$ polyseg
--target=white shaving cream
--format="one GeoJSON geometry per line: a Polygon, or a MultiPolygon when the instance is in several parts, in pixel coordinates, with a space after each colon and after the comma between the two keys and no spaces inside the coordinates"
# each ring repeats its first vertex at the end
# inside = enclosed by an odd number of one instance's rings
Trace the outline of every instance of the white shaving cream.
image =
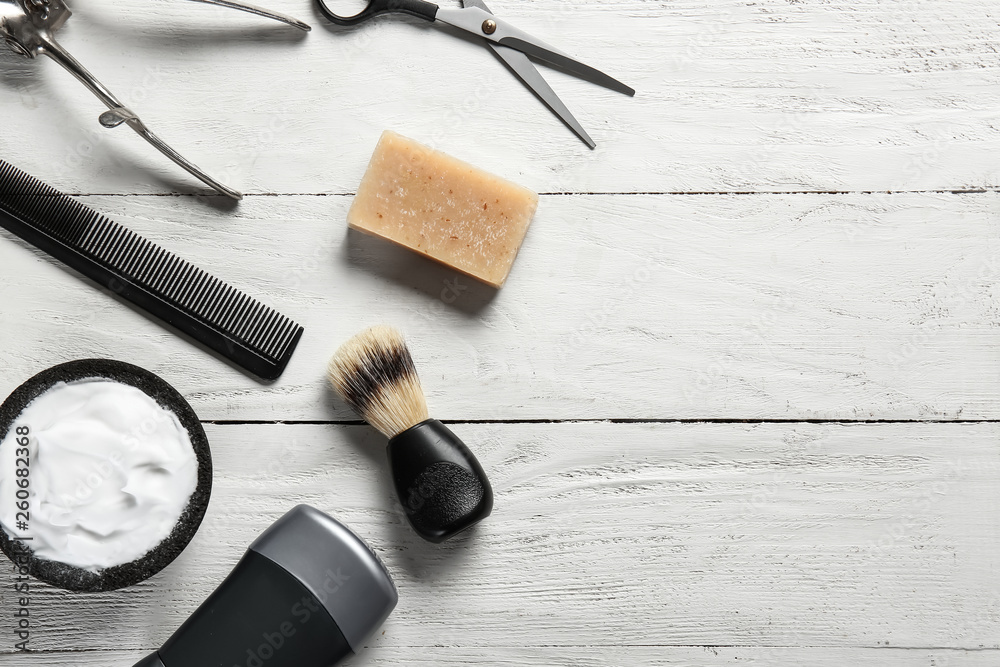
{"type": "Polygon", "coordinates": [[[17,418],[0,444],[0,522],[9,537],[31,539],[25,542],[39,558],[61,562],[94,572],[136,560],[152,550],[172,532],[196,487],[198,463],[189,436],[174,413],[161,407],[155,400],[137,388],[106,379],[97,378],[66,383],[61,381],[32,401],[17,418]],[[25,501],[23,479],[27,479],[27,521],[19,502],[25,501]],[[29,438],[25,453],[24,446],[23,436],[29,438]]]}

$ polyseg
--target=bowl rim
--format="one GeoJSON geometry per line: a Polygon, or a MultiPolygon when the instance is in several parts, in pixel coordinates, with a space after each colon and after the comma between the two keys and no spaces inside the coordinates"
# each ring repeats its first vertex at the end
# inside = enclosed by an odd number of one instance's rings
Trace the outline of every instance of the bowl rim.
{"type": "Polygon", "coordinates": [[[120,589],[145,581],[165,568],[181,553],[195,535],[207,510],[211,494],[213,473],[210,446],[202,424],[191,406],[178,391],[158,375],[133,364],[109,359],[81,359],[55,365],[33,376],[14,390],[0,406],[0,444],[19,416],[30,403],[58,383],[94,379],[110,380],[135,387],[152,398],[162,407],[174,413],[187,431],[198,462],[197,485],[170,534],[154,548],[136,560],[95,572],[60,562],[36,557],[26,541],[10,537],[0,523],[0,550],[14,563],[19,574],[28,574],[37,579],[66,590],[85,592],[100,592],[120,589]]]}

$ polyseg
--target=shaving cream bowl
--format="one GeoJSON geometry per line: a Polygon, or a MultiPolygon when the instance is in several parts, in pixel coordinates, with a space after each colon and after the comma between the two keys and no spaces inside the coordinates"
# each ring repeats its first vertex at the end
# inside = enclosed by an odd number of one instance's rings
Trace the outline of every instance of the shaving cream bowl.
{"type": "Polygon", "coordinates": [[[148,579],[170,564],[193,538],[207,510],[212,486],[212,464],[208,440],[195,412],[182,396],[163,379],[137,366],[113,360],[87,359],[56,365],[27,380],[0,405],[0,548],[15,564],[19,572],[66,590],[93,592],[121,589],[148,579]]]}

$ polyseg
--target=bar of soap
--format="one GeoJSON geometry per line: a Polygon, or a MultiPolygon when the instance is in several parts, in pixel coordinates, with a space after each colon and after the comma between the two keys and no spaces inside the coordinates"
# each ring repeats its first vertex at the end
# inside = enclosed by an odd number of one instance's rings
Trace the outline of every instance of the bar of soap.
{"type": "Polygon", "coordinates": [[[429,148],[391,131],[385,131],[381,137],[348,215],[349,227],[389,240],[456,269],[499,289],[504,284],[538,205],[538,196],[530,190],[495,176],[441,152],[429,148]]]}

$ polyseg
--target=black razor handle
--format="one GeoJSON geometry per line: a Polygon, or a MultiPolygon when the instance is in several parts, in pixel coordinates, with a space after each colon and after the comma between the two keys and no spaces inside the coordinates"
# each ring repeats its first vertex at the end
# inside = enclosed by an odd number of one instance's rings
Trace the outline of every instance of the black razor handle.
{"type": "Polygon", "coordinates": [[[134,667],[328,667],[361,650],[370,635],[383,623],[398,602],[398,593],[387,570],[369,546],[347,527],[315,508],[301,504],[289,511],[256,539],[228,577],[157,651],[137,663],[134,667]]]}
{"type": "Polygon", "coordinates": [[[438,420],[431,419],[420,423],[398,434],[389,441],[387,452],[397,494],[412,527],[424,538],[432,542],[440,543],[490,515],[493,507],[493,492],[485,472],[473,453],[454,433],[438,420]]]}
{"type": "Polygon", "coordinates": [[[326,667],[353,653],[351,648],[338,626],[316,598],[298,579],[266,557],[250,549],[223,583],[188,619],[157,653],[164,667],[195,667],[201,665],[249,665],[253,667],[326,667]]]}

